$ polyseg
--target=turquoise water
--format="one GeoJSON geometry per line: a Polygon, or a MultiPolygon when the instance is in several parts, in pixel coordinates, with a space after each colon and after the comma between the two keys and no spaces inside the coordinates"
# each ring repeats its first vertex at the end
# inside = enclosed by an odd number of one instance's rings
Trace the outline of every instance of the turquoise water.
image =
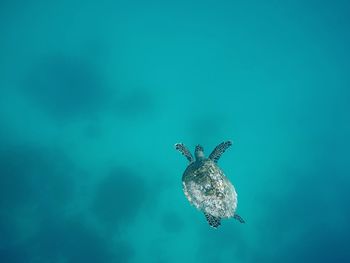
{"type": "Polygon", "coordinates": [[[350,32],[349,3],[343,1],[203,1],[0,1],[0,262],[56,263],[77,262],[203,262],[349,262],[349,224],[350,74],[350,32]],[[207,156],[217,144],[230,138],[234,144],[220,159],[220,165],[238,191],[238,213],[246,220],[245,225],[233,220],[224,220],[217,230],[209,227],[202,213],[190,206],[182,192],[181,177],[188,161],[174,149],[174,143],[183,142],[193,151],[196,144],[202,144],[207,156]]]}

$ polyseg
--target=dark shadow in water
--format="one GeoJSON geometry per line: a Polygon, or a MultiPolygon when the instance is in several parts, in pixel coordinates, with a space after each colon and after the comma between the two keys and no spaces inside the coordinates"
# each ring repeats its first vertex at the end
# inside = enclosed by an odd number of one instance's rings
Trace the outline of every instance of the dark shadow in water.
{"type": "MultiPolygon", "coordinates": [[[[87,224],[84,218],[76,217],[64,217],[65,210],[76,198],[76,182],[74,178],[78,173],[73,164],[62,154],[52,149],[44,149],[26,145],[8,145],[0,149],[0,254],[1,262],[97,262],[128,262],[134,253],[132,247],[122,241],[116,243],[112,240],[99,235],[93,225],[87,224]]],[[[130,202],[136,206],[135,202],[130,202]]]]}
{"type": "Polygon", "coordinates": [[[0,150],[0,207],[3,209],[12,209],[16,207],[23,206],[34,203],[39,205],[43,208],[51,206],[58,208],[63,206],[71,200],[75,187],[75,183],[73,178],[74,168],[73,164],[64,155],[52,150],[42,149],[26,145],[7,145],[0,150]]]}
{"type": "Polygon", "coordinates": [[[350,239],[348,234],[350,229],[348,226],[340,230],[336,231],[333,230],[331,225],[327,226],[318,223],[316,227],[309,226],[309,228],[300,239],[287,248],[280,254],[277,257],[285,262],[296,262],[295,260],[302,262],[349,262],[350,257],[350,253],[348,246],[350,239]],[[288,257],[288,250],[290,254],[290,248],[293,252],[293,255],[288,257]]]}
{"type": "Polygon", "coordinates": [[[70,120],[76,117],[91,117],[106,104],[109,96],[107,90],[98,75],[95,68],[90,64],[80,58],[75,58],[63,55],[58,55],[47,58],[35,68],[35,71],[31,73],[23,88],[26,92],[28,96],[38,103],[40,107],[52,116],[60,120],[70,120]]]}
{"type": "MultiPolygon", "coordinates": [[[[63,211],[64,207],[74,200],[75,182],[72,177],[72,173],[76,173],[75,169],[65,156],[48,150],[27,146],[12,145],[1,149],[0,158],[0,249],[1,262],[113,262],[128,262],[133,253],[128,244],[120,242],[112,246],[112,242],[98,235],[92,226],[86,224],[82,218],[67,219],[60,215],[63,211]],[[38,214],[34,217],[35,223],[33,232],[28,239],[22,239],[20,230],[33,227],[29,225],[21,225],[22,220],[18,220],[18,216],[33,217],[22,213],[29,207],[34,207],[38,214]]],[[[27,232],[32,232],[29,228],[27,232]]]]}
{"type": "Polygon", "coordinates": [[[259,233],[262,243],[266,244],[262,250],[256,253],[260,258],[254,257],[252,262],[296,262],[348,262],[350,258],[350,252],[347,247],[350,242],[350,238],[348,234],[350,230],[348,223],[350,216],[348,208],[349,200],[346,196],[348,191],[342,182],[345,183],[341,178],[346,178],[347,171],[338,168],[328,160],[324,159],[318,163],[316,162],[307,169],[289,168],[286,169],[286,174],[292,176],[295,180],[288,190],[275,197],[271,194],[262,200],[266,209],[266,215],[260,220],[261,224],[261,232],[259,233]]]}
{"type": "Polygon", "coordinates": [[[52,149],[43,149],[32,146],[19,144],[13,145],[7,145],[1,146],[0,153],[0,237],[1,259],[9,257],[12,258],[3,262],[31,262],[23,258],[27,255],[31,256],[25,247],[21,247],[21,243],[24,239],[25,233],[31,233],[35,232],[41,218],[51,214],[60,214],[72,201],[75,195],[76,184],[73,175],[76,171],[71,162],[62,154],[52,149]],[[15,256],[13,251],[17,251],[15,256]]]}
{"type": "Polygon", "coordinates": [[[121,242],[113,245],[97,233],[92,226],[86,224],[82,218],[76,218],[65,220],[61,218],[57,219],[51,218],[48,220],[43,222],[40,230],[38,234],[31,242],[31,250],[34,255],[39,255],[42,262],[63,262],[79,262],[129,262],[129,260],[132,255],[132,249],[125,243],[121,242]]]}
{"type": "Polygon", "coordinates": [[[104,225],[112,228],[125,225],[128,225],[137,214],[148,197],[148,195],[144,180],[127,169],[122,168],[120,169],[114,169],[108,176],[103,179],[97,187],[96,196],[92,205],[92,211],[96,216],[104,225]]]}
{"type": "Polygon", "coordinates": [[[32,204],[38,205],[40,208],[44,209],[52,206],[59,210],[64,205],[69,203],[72,198],[75,188],[74,172],[77,172],[73,165],[64,154],[51,150],[33,147],[26,145],[8,145],[1,148],[0,153],[0,207],[9,211],[17,207],[32,204]]]}
{"type": "Polygon", "coordinates": [[[1,262],[12,263],[32,262],[34,262],[30,260],[30,257],[27,252],[23,247],[13,246],[12,247],[8,247],[4,249],[5,248],[0,248],[0,258],[1,262]]]}
{"type": "Polygon", "coordinates": [[[98,74],[98,68],[80,57],[72,57],[65,55],[57,55],[46,58],[34,68],[34,71],[29,73],[29,77],[26,78],[22,88],[26,95],[34,101],[46,112],[51,116],[58,120],[72,120],[76,118],[94,119],[100,110],[113,110],[118,117],[133,118],[140,116],[141,117],[153,110],[154,106],[154,102],[153,98],[147,90],[148,87],[136,88],[126,88],[124,94],[119,87],[110,89],[106,85],[106,81],[98,74]]]}

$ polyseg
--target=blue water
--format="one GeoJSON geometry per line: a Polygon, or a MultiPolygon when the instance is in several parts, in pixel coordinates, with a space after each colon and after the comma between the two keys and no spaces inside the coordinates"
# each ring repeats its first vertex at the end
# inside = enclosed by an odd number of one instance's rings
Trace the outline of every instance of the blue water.
{"type": "Polygon", "coordinates": [[[198,262],[205,263],[236,262],[350,262],[349,192],[350,172],[350,73],[350,5],[345,1],[61,1],[0,1],[0,263],[141,262],[198,262]],[[217,144],[230,138],[234,144],[220,159],[219,164],[238,191],[238,212],[247,222],[242,224],[235,220],[224,220],[217,230],[209,227],[203,215],[188,203],[182,191],[181,177],[188,161],[174,149],[174,143],[183,142],[193,151],[196,144],[202,144],[207,156],[217,144]]]}

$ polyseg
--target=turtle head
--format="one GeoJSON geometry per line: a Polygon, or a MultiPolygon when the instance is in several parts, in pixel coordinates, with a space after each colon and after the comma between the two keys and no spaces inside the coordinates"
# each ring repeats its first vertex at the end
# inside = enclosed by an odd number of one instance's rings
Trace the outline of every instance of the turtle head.
{"type": "Polygon", "coordinates": [[[195,148],[195,156],[196,160],[201,160],[205,158],[204,153],[203,147],[201,145],[197,145],[195,148]]]}

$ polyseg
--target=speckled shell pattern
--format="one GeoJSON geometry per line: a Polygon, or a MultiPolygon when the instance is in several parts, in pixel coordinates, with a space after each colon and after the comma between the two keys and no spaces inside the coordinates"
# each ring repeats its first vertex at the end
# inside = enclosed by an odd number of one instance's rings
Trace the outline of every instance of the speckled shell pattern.
{"type": "Polygon", "coordinates": [[[200,210],[216,217],[225,218],[233,217],[237,206],[237,194],[233,186],[220,168],[210,159],[204,159],[193,163],[188,166],[185,171],[182,178],[183,184],[183,190],[190,203],[200,210]]]}

